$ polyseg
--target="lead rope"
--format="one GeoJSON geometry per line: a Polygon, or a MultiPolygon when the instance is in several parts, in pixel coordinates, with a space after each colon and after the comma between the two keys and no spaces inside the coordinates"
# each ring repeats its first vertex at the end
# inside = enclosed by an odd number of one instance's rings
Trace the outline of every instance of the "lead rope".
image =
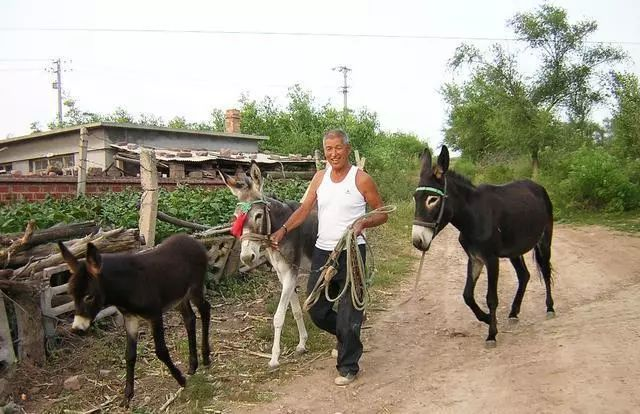
{"type": "MultiPolygon", "coordinates": [[[[396,211],[396,206],[383,206],[383,207],[373,210],[357,218],[352,224],[348,226],[345,232],[334,249],[323,267],[314,287],[305,301],[303,307],[306,312],[318,301],[323,290],[327,301],[333,303],[341,299],[344,295],[349,287],[352,302],[355,309],[362,312],[366,307],[369,301],[368,285],[371,281],[372,275],[368,273],[361,256],[357,243],[357,238],[353,230],[354,225],[358,222],[372,215],[381,213],[388,214],[396,211]],[[338,258],[344,249],[347,255],[346,260],[347,268],[345,284],[342,290],[336,297],[332,298],[329,293],[330,280],[337,274],[338,268],[338,258]]],[[[373,254],[370,253],[371,262],[373,262],[373,254]]]]}
{"type": "Polygon", "coordinates": [[[414,286],[410,296],[405,300],[397,306],[401,306],[407,303],[413,299],[417,290],[418,285],[421,277],[426,251],[423,251],[421,257],[420,262],[417,273],[416,274],[414,286]]]}

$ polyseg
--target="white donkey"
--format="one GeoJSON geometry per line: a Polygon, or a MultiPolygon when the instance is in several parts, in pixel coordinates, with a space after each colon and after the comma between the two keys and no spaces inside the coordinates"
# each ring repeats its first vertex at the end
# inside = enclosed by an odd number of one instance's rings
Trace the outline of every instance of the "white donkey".
{"type": "Polygon", "coordinates": [[[302,225],[290,232],[279,245],[279,250],[272,249],[268,243],[268,236],[280,227],[299,206],[297,202],[284,202],[264,196],[262,192],[262,176],[258,165],[253,161],[250,170],[250,177],[243,173],[230,176],[220,172],[226,185],[239,200],[236,216],[240,218],[235,227],[239,229],[238,234],[242,234],[240,259],[246,265],[253,265],[261,256],[260,249],[265,247],[267,258],[275,270],[282,285],[282,290],[278,306],[273,319],[274,337],[269,367],[276,368],[279,364],[281,334],[287,308],[290,305],[299,333],[299,342],[296,348],[298,354],[306,351],[307,332],[305,327],[299,299],[295,291],[299,269],[310,267],[311,257],[317,236],[318,226],[317,212],[313,211],[302,225]]]}

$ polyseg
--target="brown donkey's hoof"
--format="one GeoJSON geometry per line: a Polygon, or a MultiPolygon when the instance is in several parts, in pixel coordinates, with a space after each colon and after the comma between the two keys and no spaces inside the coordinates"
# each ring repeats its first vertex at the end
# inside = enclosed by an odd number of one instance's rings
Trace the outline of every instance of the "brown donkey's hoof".
{"type": "Polygon", "coordinates": [[[488,340],[485,342],[485,346],[487,349],[491,349],[496,348],[497,344],[496,340],[488,340]]]}

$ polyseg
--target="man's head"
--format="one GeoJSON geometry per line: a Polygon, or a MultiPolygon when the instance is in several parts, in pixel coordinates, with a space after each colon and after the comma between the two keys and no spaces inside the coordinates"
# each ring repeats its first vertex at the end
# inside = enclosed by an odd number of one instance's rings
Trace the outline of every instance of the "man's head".
{"type": "Polygon", "coordinates": [[[346,167],[349,163],[349,157],[351,148],[348,135],[342,129],[333,129],[325,132],[323,139],[323,145],[325,158],[333,169],[341,169],[346,167]]]}

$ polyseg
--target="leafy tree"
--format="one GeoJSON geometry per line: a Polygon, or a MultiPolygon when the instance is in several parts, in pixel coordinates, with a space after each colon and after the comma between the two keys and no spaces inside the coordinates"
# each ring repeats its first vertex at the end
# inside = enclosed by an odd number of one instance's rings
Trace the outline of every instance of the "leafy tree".
{"type": "Polygon", "coordinates": [[[459,46],[449,64],[453,71],[466,66],[470,71],[470,79],[462,84],[450,83],[443,86],[442,93],[450,108],[448,124],[445,130],[445,141],[474,161],[500,154],[526,154],[532,159],[533,175],[537,176],[540,152],[546,147],[575,149],[584,142],[602,136],[602,129],[588,119],[590,112],[607,97],[602,80],[605,74],[603,67],[612,65],[625,59],[624,53],[616,48],[588,43],[586,39],[598,29],[594,20],[569,24],[565,10],[549,5],[543,5],[534,12],[517,14],[509,23],[519,40],[525,41],[540,59],[540,69],[531,77],[525,77],[518,68],[518,56],[509,53],[499,45],[494,45],[486,56],[473,46],[465,44],[459,46]],[[571,127],[568,131],[565,124],[571,127]]]}
{"type": "Polygon", "coordinates": [[[613,79],[613,92],[617,105],[614,110],[611,122],[611,127],[613,135],[613,146],[615,151],[619,156],[631,159],[640,160],[640,86],[637,77],[633,74],[614,74],[613,79]]]}

